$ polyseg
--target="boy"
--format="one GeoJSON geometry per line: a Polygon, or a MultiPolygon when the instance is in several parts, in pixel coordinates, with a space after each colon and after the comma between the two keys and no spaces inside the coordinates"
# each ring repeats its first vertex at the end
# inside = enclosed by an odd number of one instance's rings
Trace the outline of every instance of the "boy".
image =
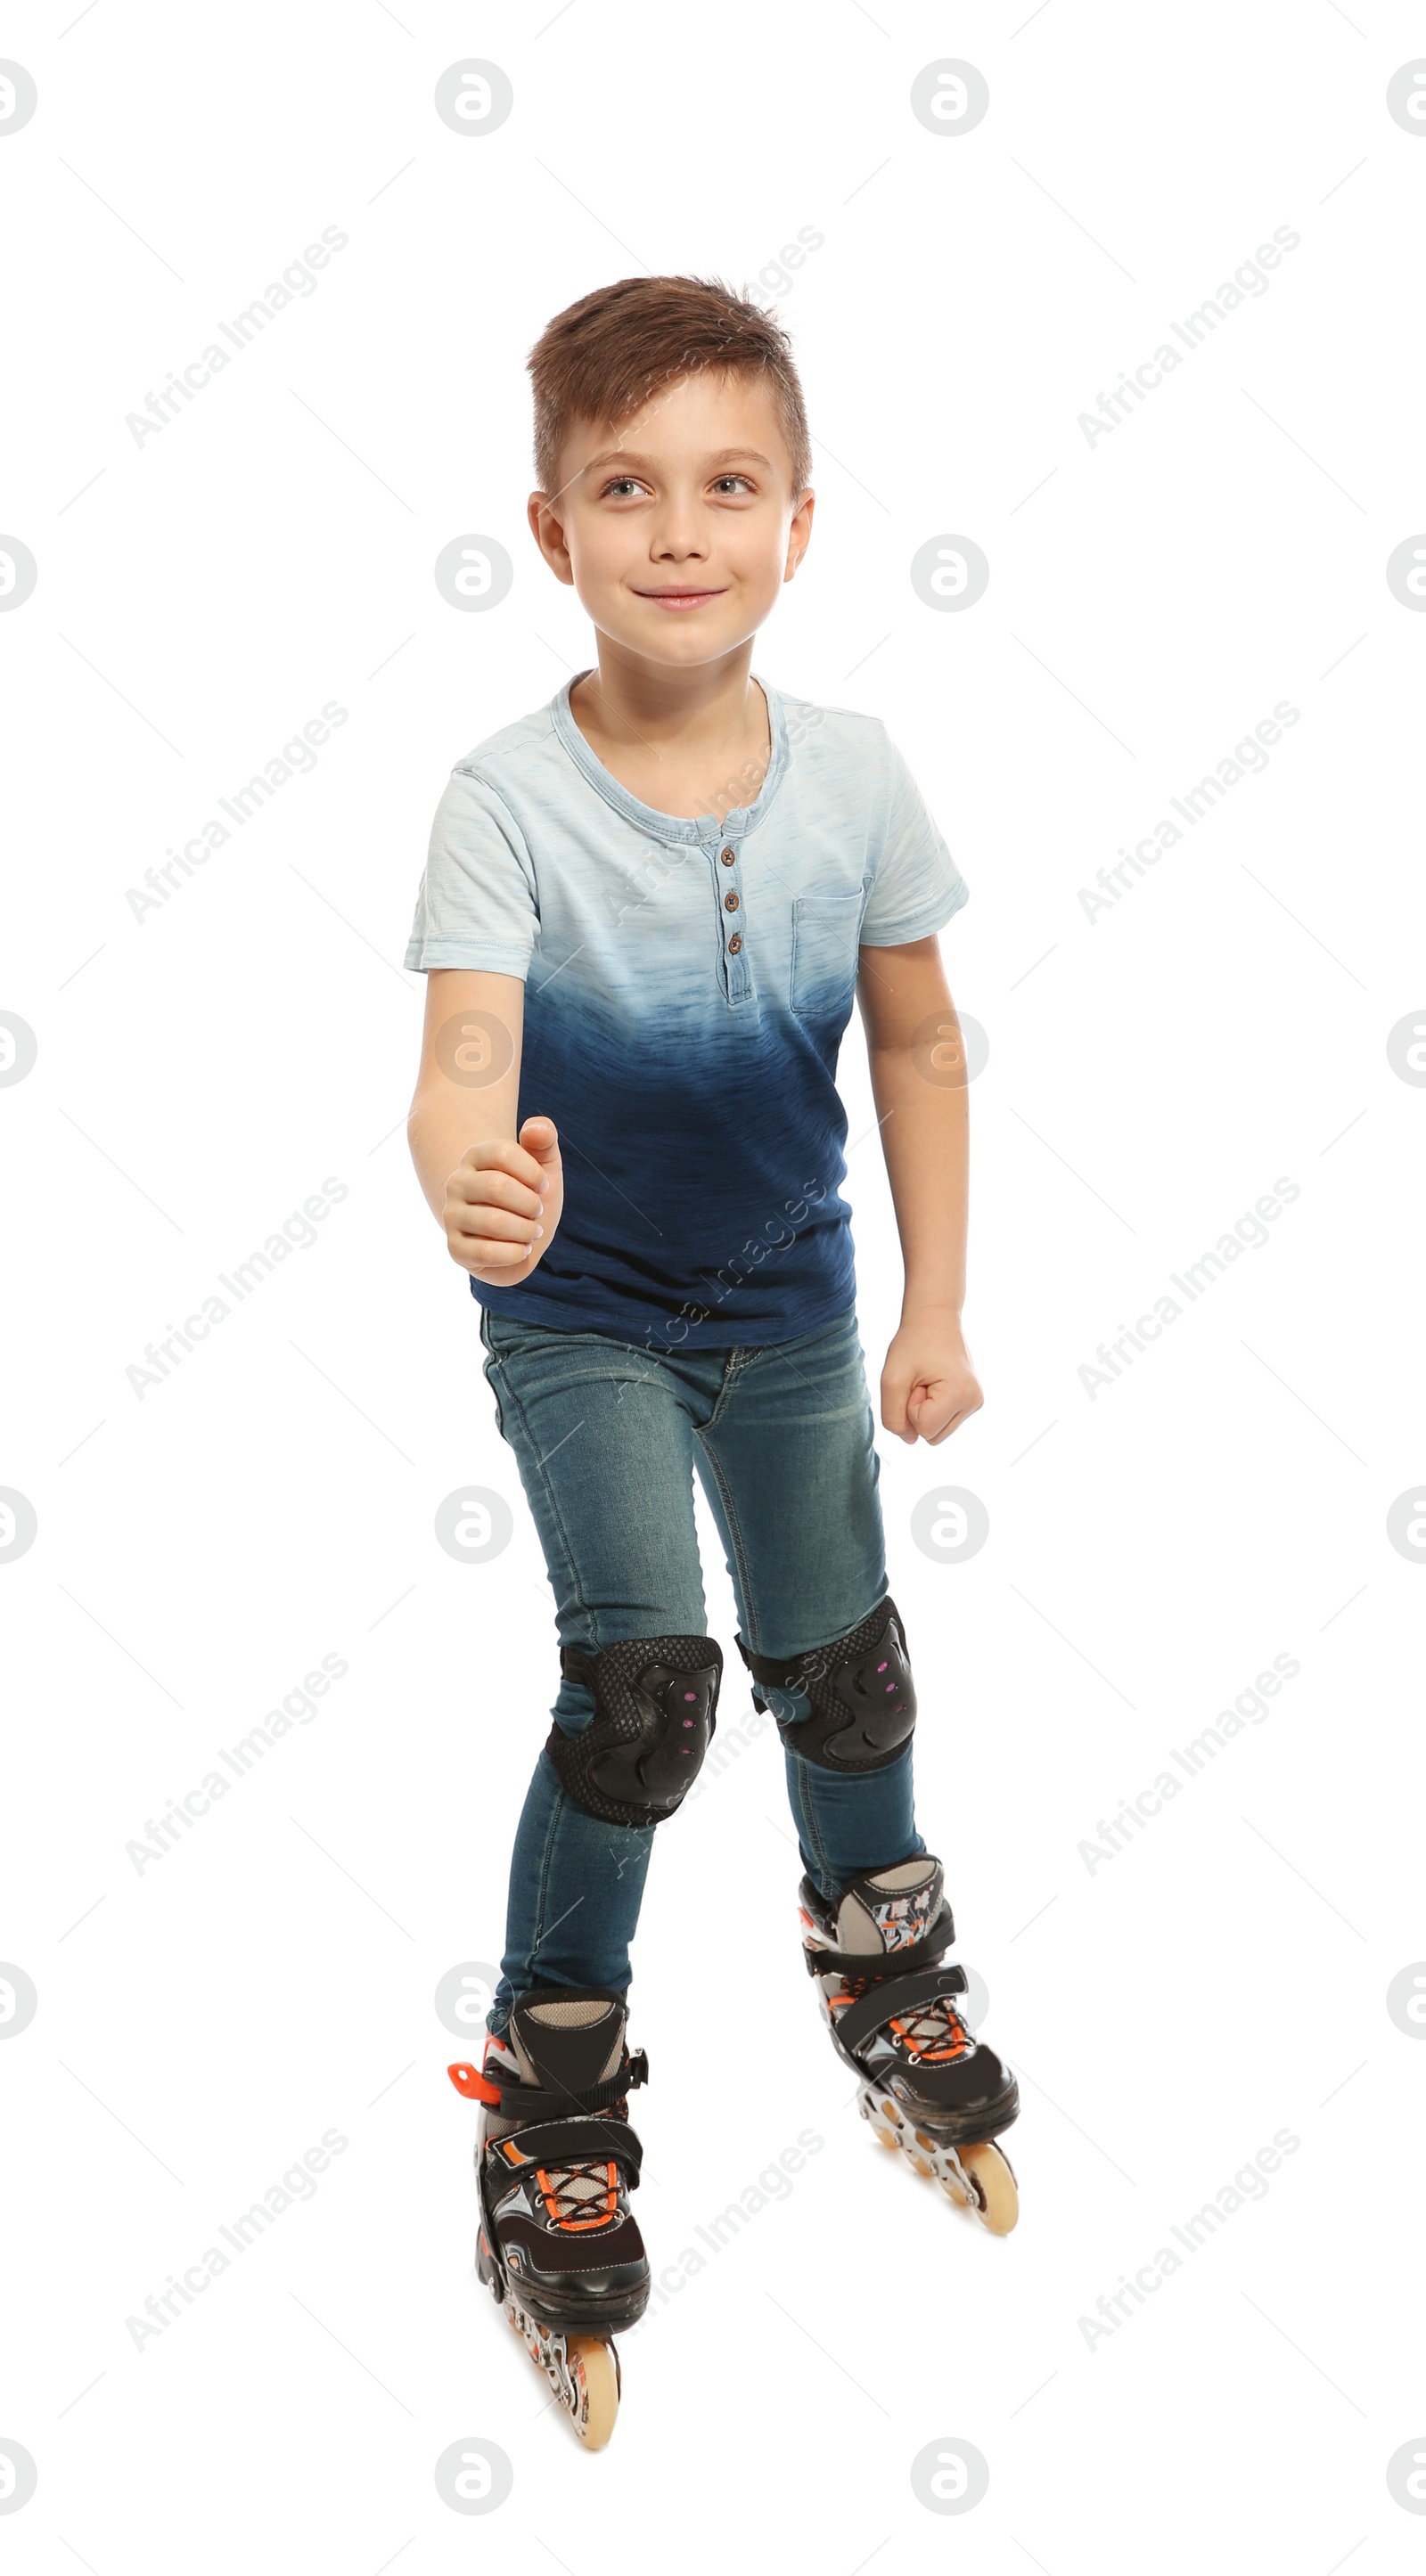
{"type": "Polygon", "coordinates": [[[814,509],[804,403],[784,332],[720,285],[656,277],[621,281],[557,315],[531,354],[538,477],[529,522],[547,565],[577,593],[596,630],[598,665],[458,764],[438,809],[406,966],[429,973],[425,1042],[409,1133],[421,1185],[480,1306],[485,1368],[543,1545],[556,1604],[563,1680],[514,1843],[504,1964],[481,2069],[452,2068],[457,2087],[481,2103],[479,2272],[518,2325],[592,2447],[612,2430],[619,2381],[610,2332],[643,2314],[650,2273],[629,2201],[641,2157],[626,2098],[648,2069],[625,2045],[629,1950],[654,1837],[688,1792],[712,1734],[724,1658],[707,1633],[690,1474],[696,1465],[723,1541],[755,1703],[776,1716],[801,1850],[804,1954],[836,2047],[859,2081],[864,2116],[998,2233],[1015,2224],[1014,2177],[991,2141],[1018,2113],[1015,2080],[953,2010],[965,1972],[942,1961],[955,1929],[912,1811],[911,1738],[916,1709],[903,1627],[888,1593],[873,1428],[858,1337],[835,1059],[856,993],[905,1264],[904,1310],[881,1377],[882,1423],[900,1439],[938,1444],[983,1401],[962,1337],[967,1151],[966,1088],[924,1076],[961,1060],[936,935],[967,894],[882,724],[838,709],[793,708],[750,671],[753,638],[807,551],[814,509]]]}

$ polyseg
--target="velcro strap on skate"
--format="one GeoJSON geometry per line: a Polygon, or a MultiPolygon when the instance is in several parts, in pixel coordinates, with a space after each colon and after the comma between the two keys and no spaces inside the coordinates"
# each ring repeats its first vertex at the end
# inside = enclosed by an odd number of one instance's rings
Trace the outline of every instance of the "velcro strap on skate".
{"type": "Polygon", "coordinates": [[[533,2124],[487,2142],[485,2154],[503,2168],[516,2173],[528,2166],[618,2162],[631,2189],[638,2186],[642,2157],[641,2143],[632,2128],[620,2119],[559,2119],[533,2124]]]}
{"type": "Polygon", "coordinates": [[[931,1967],[955,1938],[954,1923],[950,1906],[943,1902],[934,1922],[922,1940],[896,1952],[854,1953],[805,1945],[804,1956],[808,1974],[815,1977],[831,1973],[863,1980],[882,1981],[931,1967]]]}
{"type": "Polygon", "coordinates": [[[483,2071],[486,2082],[500,2089],[503,2116],[530,2115],[537,2118],[557,2117],[570,2112],[572,2105],[587,2114],[601,2111],[648,2081],[648,2055],[642,2050],[629,2057],[615,2077],[575,2093],[550,2091],[529,2086],[520,2080],[517,2070],[492,2059],[483,2071]]]}
{"type": "Polygon", "coordinates": [[[851,2051],[890,2019],[944,1997],[966,1993],[969,1982],[963,1967],[952,1965],[893,1980],[884,1978],[835,2016],[835,2033],[839,2043],[851,2051]]]}

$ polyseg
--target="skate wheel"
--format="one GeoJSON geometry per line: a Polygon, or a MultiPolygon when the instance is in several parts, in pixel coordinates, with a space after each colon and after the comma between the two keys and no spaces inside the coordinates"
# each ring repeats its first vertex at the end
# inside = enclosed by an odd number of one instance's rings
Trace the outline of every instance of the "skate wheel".
{"type": "Polygon", "coordinates": [[[914,2145],[904,2147],[907,2158],[915,2171],[923,2177],[930,2177],[933,2173],[933,2166],[925,2155],[914,2145]]]}
{"type": "Polygon", "coordinates": [[[568,2339],[567,2364],[579,2399],[573,2419],[581,2440],[589,2451],[597,2451],[607,2444],[616,2423],[620,2393],[620,2383],[617,2356],[612,2345],[596,2337],[575,2336],[568,2339]]]}
{"type": "MultiPolygon", "coordinates": [[[[960,2161],[973,2186],[975,2215],[990,2234],[1006,2235],[1014,2229],[1018,2218],[1018,2195],[1014,2175],[1007,2161],[994,2144],[986,2142],[960,2150],[960,2161]]],[[[966,2195],[952,2178],[945,2178],[943,2187],[958,2206],[966,2206],[966,2195]]]]}

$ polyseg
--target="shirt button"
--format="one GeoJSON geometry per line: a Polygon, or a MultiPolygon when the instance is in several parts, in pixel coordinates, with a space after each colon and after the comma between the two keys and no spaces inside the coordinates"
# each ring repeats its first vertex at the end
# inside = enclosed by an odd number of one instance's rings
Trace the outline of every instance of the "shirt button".
{"type": "Polygon", "coordinates": [[[723,901],[725,909],[732,911],[739,908],[739,897],[736,891],[730,888],[725,894],[723,901]]]}
{"type": "Polygon", "coordinates": [[[734,933],[728,943],[729,953],[736,954],[741,950],[742,942],[740,933],[734,933]]]}
{"type": "Polygon", "coordinates": [[[725,848],[721,853],[721,861],[726,867],[735,864],[736,854],[732,848],[725,848]]]}

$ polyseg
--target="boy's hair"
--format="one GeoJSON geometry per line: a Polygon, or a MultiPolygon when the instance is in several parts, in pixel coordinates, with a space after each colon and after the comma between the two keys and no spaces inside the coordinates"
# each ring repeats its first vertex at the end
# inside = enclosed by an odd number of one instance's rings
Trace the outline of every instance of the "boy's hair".
{"type": "Polygon", "coordinates": [[[738,297],[720,281],[677,276],[628,277],[579,299],[550,321],[527,360],[534,392],[536,474],[541,490],[554,494],[563,440],[576,419],[618,424],[640,408],[652,393],[684,376],[714,370],[733,375],[766,375],[790,455],[795,495],[811,484],[810,442],[803,397],[787,333],[762,308],[738,297]]]}

